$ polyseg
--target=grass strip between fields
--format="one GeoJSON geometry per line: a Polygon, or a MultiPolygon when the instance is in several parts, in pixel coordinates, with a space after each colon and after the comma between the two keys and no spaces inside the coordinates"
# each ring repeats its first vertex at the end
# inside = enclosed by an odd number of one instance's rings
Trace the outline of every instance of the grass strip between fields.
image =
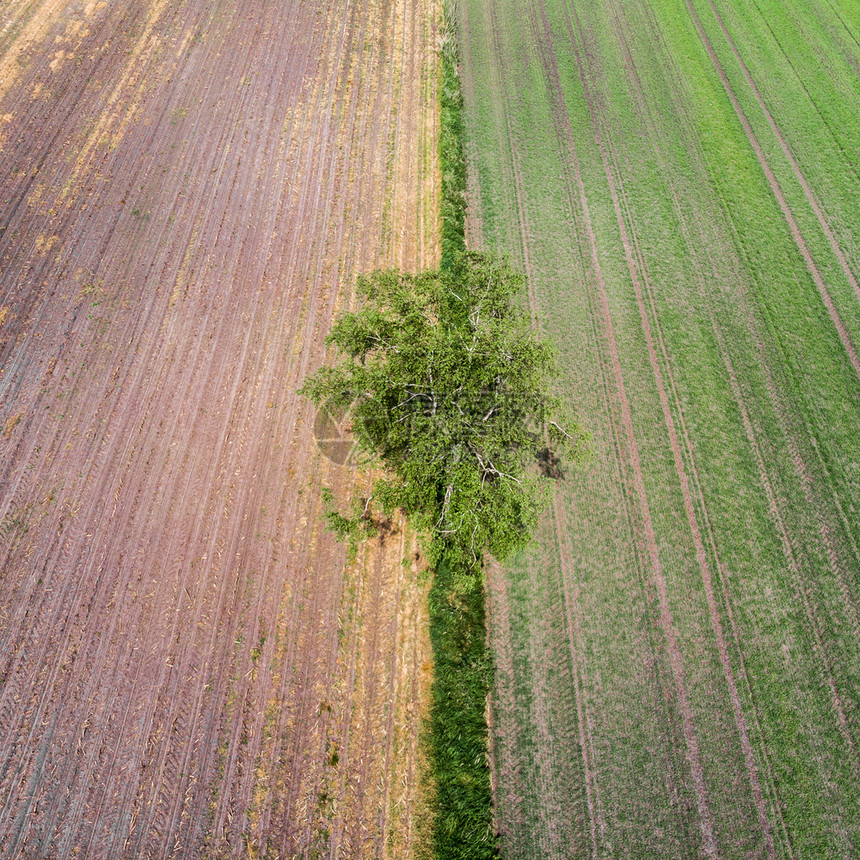
{"type": "Polygon", "coordinates": [[[433,829],[433,849],[436,860],[488,860],[499,857],[493,830],[492,799],[489,774],[486,705],[493,673],[491,656],[486,644],[483,583],[472,572],[462,573],[444,560],[437,566],[429,596],[430,635],[434,654],[434,672],[430,719],[430,760],[436,792],[436,817],[433,829]]]}
{"type": "MultiPolygon", "coordinates": [[[[488,860],[500,857],[493,830],[493,812],[490,780],[486,705],[493,677],[491,656],[486,644],[484,583],[471,573],[457,570],[443,559],[436,569],[429,597],[430,634],[435,661],[428,740],[430,766],[436,793],[436,814],[433,830],[433,856],[439,860],[488,860]]],[[[450,268],[457,254],[465,250],[466,181],[463,106],[458,67],[459,63],[453,13],[445,9],[441,38],[440,155],[442,174],[442,269],[450,268]]]]}
{"type": "Polygon", "coordinates": [[[453,11],[446,4],[440,35],[440,138],[442,234],[441,245],[441,269],[449,269],[457,255],[465,250],[466,184],[466,167],[464,149],[464,131],[463,101],[459,73],[459,57],[453,11]]]}

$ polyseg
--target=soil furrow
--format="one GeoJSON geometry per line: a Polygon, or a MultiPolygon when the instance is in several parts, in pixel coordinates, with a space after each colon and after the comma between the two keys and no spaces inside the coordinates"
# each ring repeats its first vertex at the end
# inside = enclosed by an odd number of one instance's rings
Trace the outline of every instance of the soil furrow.
{"type": "MultiPolygon", "coordinates": [[[[712,0],[708,0],[709,6],[718,23],[723,34],[730,47],[759,106],[791,167],[793,172],[831,247],[840,265],[858,300],[860,300],[860,287],[844,253],[840,246],[813,190],[801,170],[786,140],[775,121],[739,52],[712,0]]],[[[723,77],[723,83],[728,87],[727,79],[723,77]]]]}
{"type": "MultiPolygon", "coordinates": [[[[28,94],[50,57],[40,43],[5,100],[18,106],[7,130],[36,181],[2,188],[15,219],[0,238],[3,307],[2,415],[23,415],[9,435],[0,503],[5,518],[27,516],[13,540],[0,539],[2,642],[0,817],[7,822],[2,850],[65,857],[79,849],[98,856],[237,856],[300,836],[307,845],[307,792],[285,817],[275,814],[288,782],[311,794],[321,785],[319,695],[343,707],[357,692],[337,679],[342,557],[316,527],[318,479],[331,471],[314,453],[309,412],[293,391],[323,357],[322,338],[355,269],[390,259],[416,260],[419,241],[428,264],[437,250],[432,224],[418,217],[436,183],[413,168],[414,128],[390,135],[407,99],[435,135],[433,91],[412,79],[432,64],[433,8],[410,2],[388,5],[384,16],[334,0],[321,8],[214,7],[188,2],[139,10],[137,19],[100,9],[87,36],[67,44],[84,62],[56,64],[65,111],[48,111],[28,94]],[[400,183],[391,217],[413,226],[379,244],[379,212],[392,183],[400,183]],[[293,756],[284,736],[269,732],[280,712],[292,713],[293,756]],[[26,139],[16,130],[35,121],[44,124],[48,137],[26,139]],[[285,681],[273,669],[278,653],[292,654],[285,681]],[[405,83],[378,91],[381,70],[405,83]],[[372,62],[377,70],[354,83],[352,74],[372,62]],[[274,777],[260,785],[261,768],[274,777]]],[[[363,706],[375,725],[393,725],[409,740],[384,755],[339,764],[344,774],[364,770],[369,805],[392,798],[388,772],[419,755],[402,697],[415,693],[399,682],[397,641],[407,654],[426,654],[430,644],[400,635],[401,615],[416,608],[413,597],[368,604],[358,622],[376,631],[378,691],[363,706]]],[[[391,550],[367,558],[385,595],[417,594],[391,550]]],[[[363,851],[376,857],[393,824],[382,815],[363,851]]]]}
{"type": "Polygon", "coordinates": [[[695,25],[704,46],[717,72],[757,159],[787,223],[795,243],[817,288],[829,317],[856,375],[860,380],[860,359],[846,327],[833,301],[828,288],[811,254],[789,205],[746,116],[741,107],[698,16],[690,0],[685,0],[688,11],[695,25]]]}
{"type": "MultiPolygon", "coordinates": [[[[605,832],[605,823],[598,815],[600,808],[596,774],[591,756],[592,743],[588,733],[588,728],[580,685],[581,663],[577,653],[575,642],[581,643],[581,635],[577,624],[569,628],[571,656],[580,750],[584,777],[592,857],[598,856],[598,829],[605,832]]],[[[507,128],[507,148],[509,153],[519,227],[519,235],[517,245],[521,252],[527,287],[530,312],[533,326],[537,325],[535,299],[533,294],[534,274],[530,259],[530,235],[521,180],[517,162],[517,142],[510,123],[511,114],[505,82],[503,77],[501,83],[502,100],[507,128]]],[[[566,557],[562,555],[562,573],[566,607],[568,611],[568,621],[577,621],[576,613],[571,615],[569,588],[571,573],[566,557]]],[[[559,518],[555,499],[554,508],[555,539],[559,552],[563,553],[562,538],[559,532],[559,518]]],[[[501,47],[498,40],[499,28],[494,22],[493,30],[497,37],[495,46],[500,67],[502,63],[501,47]]],[[[539,729],[547,738],[547,729],[544,715],[538,712],[539,729]]],[[[491,7],[491,21],[493,21],[495,7],[491,7]]]]}
{"type": "MultiPolygon", "coordinates": [[[[612,358],[627,436],[634,468],[636,490],[640,499],[652,569],[660,600],[662,625],[666,634],[679,707],[683,718],[687,755],[694,782],[704,852],[710,856],[719,856],[712,825],[698,743],[693,723],[693,716],[687,693],[680,647],[669,607],[667,585],[660,560],[653,523],[651,518],[637,446],[634,434],[629,403],[627,399],[605,286],[598,275],[603,314],[611,347],[612,358]]],[[[572,48],[574,52],[587,104],[593,118],[595,110],[583,61],[574,32],[574,21],[581,38],[581,31],[574,11],[572,21],[569,7],[565,6],[565,17],[572,48]]],[[[603,159],[613,204],[618,214],[618,199],[612,175],[608,168],[599,129],[595,124],[594,129],[598,148],[603,159]]],[[[599,273],[599,263],[593,230],[588,230],[595,270],[599,273]]],[[[619,223],[626,255],[630,264],[629,249],[622,223],[619,223]]],[[[578,176],[583,210],[587,211],[584,185],[578,176]]],[[[631,271],[640,306],[641,296],[635,272],[631,271]]],[[[656,375],[662,403],[666,397],[657,371],[656,375]]],[[[646,328],[646,338],[649,342],[649,354],[653,354],[653,347],[646,328]]],[[[667,405],[663,402],[664,414],[667,405]]],[[[574,157],[571,139],[571,153],[574,157]]]]}
{"type": "MultiPolygon", "coordinates": [[[[631,280],[633,284],[652,369],[656,380],[665,422],[680,483],[687,517],[705,590],[711,625],[716,641],[720,661],[728,688],[747,771],[768,856],[776,857],[776,850],[742,704],[721,621],[709,563],[694,504],[693,493],[704,520],[711,554],[718,568],[720,563],[705,503],[701,493],[698,474],[678,395],[670,360],[659,322],[654,293],[636,233],[635,225],[611,144],[605,118],[592,116],[596,131],[596,135],[613,201],[631,280]],[[657,346],[661,354],[684,441],[684,448],[693,480],[693,489],[687,475],[680,442],[657,354],[657,346]],[[643,283],[655,324],[653,331],[643,295],[643,283]]],[[[632,62],[627,53],[628,65],[632,62]]]]}

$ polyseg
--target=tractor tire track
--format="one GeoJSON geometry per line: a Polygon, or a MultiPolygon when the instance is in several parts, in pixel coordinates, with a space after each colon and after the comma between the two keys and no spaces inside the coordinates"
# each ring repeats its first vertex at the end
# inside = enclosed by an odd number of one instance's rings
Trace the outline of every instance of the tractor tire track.
{"type": "MultiPolygon", "coordinates": [[[[577,651],[577,643],[581,649],[582,636],[578,624],[569,628],[575,637],[569,640],[571,666],[574,682],[574,690],[580,751],[585,785],[588,826],[592,857],[598,857],[598,830],[605,832],[606,827],[601,814],[596,774],[592,757],[593,743],[589,733],[580,679],[581,659],[577,651]]],[[[534,275],[529,255],[530,233],[516,151],[516,139],[510,123],[511,112],[504,78],[501,74],[500,86],[505,117],[510,164],[515,195],[519,232],[517,245],[521,250],[527,286],[530,311],[533,327],[536,323],[536,305],[533,293],[534,275]]],[[[568,584],[572,575],[568,559],[563,553],[556,499],[553,500],[554,537],[560,554],[566,608],[568,620],[578,620],[578,616],[572,611],[568,584]]],[[[500,30],[495,18],[495,6],[491,5],[491,18],[495,50],[499,69],[503,68],[503,55],[499,37],[500,30]]],[[[549,736],[542,708],[537,711],[538,730],[545,736],[549,736]]]]}
{"type": "MultiPolygon", "coordinates": [[[[826,129],[834,146],[838,149],[845,170],[851,172],[857,180],[860,180],[860,168],[846,150],[831,122],[827,118],[806,83],[799,71],[796,63],[785,49],[772,26],[770,21],[766,18],[758,4],[754,2],[755,8],[766,27],[770,35],[804,92],[819,118],[820,122],[826,129]]],[[[860,73],[860,64],[846,48],[837,37],[837,41],[842,51],[843,59],[854,68],[855,73],[860,73]]],[[[817,9],[819,24],[827,30],[827,23],[821,9],[817,9]]]]}
{"type": "MultiPolygon", "coordinates": [[[[730,698],[761,830],[769,857],[776,857],[776,850],[746,719],[721,620],[705,543],[698,522],[693,496],[703,519],[710,551],[719,572],[720,564],[715,539],[702,492],[691,444],[671,367],[671,362],[659,322],[655,296],[635,229],[634,221],[611,144],[605,117],[595,114],[594,102],[589,101],[592,111],[592,121],[614,207],[649,354],[649,358],[656,382],[675,464],[681,487],[685,510],[705,591],[711,625],[730,698]],[[663,377],[657,352],[658,347],[661,355],[679,424],[692,480],[687,475],[678,432],[663,377]],[[643,293],[643,283],[654,322],[653,332],[643,293]]],[[[630,77],[634,83],[634,95],[642,98],[634,65],[621,33],[616,33],[624,51],[630,77]]]]}
{"type": "MultiPolygon", "coordinates": [[[[801,170],[788,144],[775,121],[727,29],[724,22],[712,0],[708,0],[708,4],[744,75],[745,79],[793,171],[794,175],[818,221],[845,276],[852,288],[856,297],[860,302],[860,286],[855,275],[850,266],[846,256],[839,244],[814,192],[801,170]]],[[[721,75],[724,85],[728,87],[727,79],[721,75]]]]}
{"type": "MultiPolygon", "coordinates": [[[[623,499],[624,523],[643,595],[648,585],[647,563],[641,561],[634,511],[634,494],[622,465],[624,458],[624,443],[618,431],[618,421],[610,417],[607,424],[613,454],[614,472],[623,499]]],[[[560,82],[551,44],[547,47],[535,20],[534,26],[549,88],[555,123],[556,143],[561,153],[575,152],[572,133],[560,89],[560,82]]],[[[671,750],[666,749],[665,788],[672,808],[682,816],[679,792],[680,779],[671,759],[671,750]]],[[[568,215],[571,224],[576,225],[576,200],[579,187],[579,172],[572,174],[569,159],[563,159],[568,215]]],[[[612,379],[607,378],[606,366],[612,363],[611,356],[600,356],[601,397],[605,416],[614,416],[617,411],[613,406],[612,379]]],[[[602,310],[595,301],[591,291],[586,291],[594,348],[599,353],[606,340],[605,332],[600,329],[598,320],[602,315],[602,310]]],[[[670,688],[660,681],[661,700],[653,699],[654,712],[662,718],[668,728],[667,737],[672,730],[669,718],[664,709],[672,709],[673,695],[670,688]]],[[[553,510],[554,521],[564,547],[559,552],[566,552],[568,558],[572,558],[572,551],[567,538],[571,532],[562,528],[563,517],[558,499],[554,497],[553,510]]],[[[650,651],[645,663],[653,670],[658,660],[659,647],[648,631],[647,635],[650,651]]],[[[589,279],[587,258],[593,258],[593,248],[580,249],[583,281],[589,279]]],[[[601,839],[605,840],[605,848],[612,856],[613,850],[605,830],[601,827],[601,839]]],[[[584,643],[578,639],[577,650],[584,654],[584,643]]],[[[564,592],[569,615],[571,608],[568,592],[564,592]]],[[[545,18],[542,14],[543,32],[548,33],[545,18]]],[[[568,617],[569,630],[574,630],[573,620],[568,617]]],[[[650,631],[653,622],[648,621],[650,631]]],[[[580,233],[574,225],[573,230],[580,233]]]]}
{"type": "MultiPolygon", "coordinates": [[[[747,407],[744,402],[722,333],[713,317],[713,313],[709,311],[712,325],[729,378],[733,396],[741,413],[746,435],[757,462],[759,473],[768,503],[769,514],[779,536],[785,560],[795,579],[814,640],[814,650],[818,657],[823,683],[830,693],[831,702],[838,727],[852,755],[856,757],[856,742],[851,732],[843,702],[823,640],[818,619],[809,594],[809,585],[803,573],[803,565],[799,559],[777,499],[778,495],[773,487],[747,407]]],[[[807,504],[814,504],[810,476],[788,425],[769,360],[764,351],[762,338],[757,332],[755,323],[750,316],[747,322],[753,332],[770,399],[773,405],[788,445],[793,467],[798,477],[807,504]]],[[[829,528],[825,522],[819,525],[819,536],[828,565],[846,600],[846,609],[852,629],[860,630],[855,603],[850,599],[849,588],[840,562],[836,554],[829,528]]],[[[857,548],[844,514],[838,494],[828,479],[834,503],[839,511],[856,559],[857,548]]]]}
{"type": "MultiPolygon", "coordinates": [[[[696,738],[692,723],[692,711],[688,701],[679,645],[668,605],[668,597],[646,495],[636,441],[632,429],[632,419],[621,372],[619,356],[596,248],[596,238],[590,222],[590,213],[568,122],[569,156],[573,165],[591,248],[592,265],[600,291],[600,298],[618,394],[634,472],[634,481],[642,513],[650,561],[660,601],[660,625],[666,637],[676,696],[684,725],[683,732],[687,747],[687,759],[692,771],[699,816],[699,824],[705,849],[711,856],[718,856],[710,819],[696,738]]],[[[594,801],[589,801],[593,852],[597,853],[596,818],[594,801]]],[[[583,755],[587,764],[589,744],[583,739],[583,755]]],[[[523,213],[522,201],[517,199],[519,212],[523,213]]],[[[523,245],[527,243],[527,230],[522,236],[523,245]]],[[[527,275],[530,270],[527,256],[525,260],[527,275]]],[[[513,135],[509,132],[509,137],[513,142],[513,135]]]]}
{"type": "MultiPolygon", "coordinates": [[[[628,237],[619,203],[624,198],[623,187],[617,195],[609,163],[612,159],[611,149],[608,156],[600,144],[601,136],[598,129],[597,135],[613,200],[649,350],[649,354],[656,378],[678,473],[680,477],[686,510],[705,587],[711,620],[730,696],[760,823],[769,856],[775,856],[775,847],[748,730],[721,623],[712,579],[702,538],[698,525],[678,439],[660,372],[640,283],[636,273],[637,263],[649,297],[660,348],[662,352],[686,444],[687,455],[695,485],[700,486],[691,447],[671,370],[671,365],[660,330],[653,293],[634,234],[632,244],[628,237]],[[635,261],[631,250],[637,251],[635,261]]],[[[823,643],[820,630],[798,562],[792,551],[786,557],[797,579],[808,618],[813,631],[826,685],[829,689],[840,732],[851,750],[855,751],[843,705],[823,643]]],[[[712,551],[719,570],[720,563],[701,491],[696,494],[706,526],[712,551]]],[[[788,542],[787,532],[782,524],[781,531],[788,542]]],[[[633,223],[628,209],[627,217],[633,223]]]]}
{"type": "Polygon", "coordinates": [[[846,327],[833,301],[828,288],[808,248],[795,218],[749,122],[741,107],[699,18],[690,0],[685,0],[686,7],[725,90],[785,219],[795,243],[817,288],[829,317],[856,375],[860,381],[860,359],[846,327]]]}
{"type": "MultiPolygon", "coordinates": [[[[694,781],[703,849],[708,856],[717,857],[719,853],[712,825],[698,743],[693,724],[693,716],[687,693],[680,647],[668,603],[668,590],[660,561],[632,424],[632,417],[624,386],[605,287],[599,274],[598,279],[619,394],[635,472],[635,483],[645,523],[650,558],[661,605],[661,623],[666,634],[679,707],[683,719],[688,761],[694,781]]],[[[645,315],[641,289],[631,254],[631,248],[621,214],[618,194],[603,143],[595,112],[595,106],[578,41],[574,34],[574,23],[582,38],[581,29],[574,10],[572,21],[570,8],[565,4],[565,20],[591,117],[597,145],[601,155],[640,311],[652,366],[670,436],[670,441],[684,492],[685,506],[689,513],[691,504],[676,434],[667,414],[668,404],[652,341],[649,323],[645,315]]],[[[599,273],[599,265],[593,228],[588,227],[595,271],[599,273]]],[[[587,212],[584,187],[577,164],[575,169],[582,199],[582,209],[587,212]]],[[[570,147],[572,157],[576,158],[571,134],[570,147]]],[[[697,555],[701,563],[705,553],[699,554],[697,545],[697,555]]],[[[557,97],[564,104],[560,91],[557,97]]],[[[698,535],[697,525],[693,535],[698,535]]]]}
{"type": "MultiPolygon", "coordinates": [[[[748,442],[753,450],[764,486],[770,487],[769,478],[748,411],[727,346],[722,328],[717,321],[706,286],[707,280],[698,257],[694,254],[692,259],[696,267],[696,281],[709,315],[709,319],[729,381],[732,394],[741,416],[748,442]]],[[[727,572],[719,561],[712,524],[702,501],[702,510],[712,555],[716,560],[724,606],[732,631],[734,647],[739,659],[738,675],[743,685],[747,700],[753,703],[754,699],[744,660],[740,634],[737,625],[727,584],[727,572]]],[[[782,812],[782,807],[767,748],[760,744],[759,755],[765,764],[769,791],[773,799],[773,808],[778,819],[782,839],[781,847],[789,857],[794,856],[782,812]]],[[[756,774],[755,759],[742,711],[737,710],[738,701],[733,693],[732,699],[742,738],[742,744],[749,773],[756,774]]],[[[674,189],[670,189],[674,210],[682,229],[687,247],[693,247],[697,244],[674,189]]],[[[766,811],[762,807],[761,788],[753,789],[762,827],[768,826],[766,811]]],[[[702,500],[703,494],[697,471],[693,468],[692,474],[697,497],[702,500]]],[[[762,736],[757,708],[752,707],[753,720],[758,736],[762,736]]],[[[692,464],[692,450],[685,424],[683,426],[688,456],[692,464]]],[[[650,116],[642,101],[641,88],[636,88],[643,116],[650,116]]],[[[683,414],[675,391],[676,409],[683,423],[683,414]]],[[[766,843],[770,854],[774,846],[772,837],[766,843]]],[[[634,76],[638,79],[629,54],[625,49],[634,76]]],[[[662,160],[662,151],[657,147],[657,157],[662,160]]],[[[768,501],[772,509],[773,497],[769,496],[768,501]]],[[[684,91],[679,79],[679,93],[684,91]]],[[[652,314],[657,315],[652,301],[652,314]]],[[[664,351],[664,360],[668,363],[668,357],[664,351]]],[[[667,173],[668,168],[664,165],[663,172],[667,173]]]]}

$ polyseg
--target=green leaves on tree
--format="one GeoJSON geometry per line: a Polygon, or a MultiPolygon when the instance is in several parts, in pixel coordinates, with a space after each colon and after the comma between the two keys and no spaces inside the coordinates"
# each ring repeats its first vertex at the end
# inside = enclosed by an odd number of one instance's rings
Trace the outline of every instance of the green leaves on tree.
{"type": "Polygon", "coordinates": [[[341,537],[359,538],[373,504],[387,515],[400,508],[427,540],[431,565],[444,556],[454,567],[478,571],[485,551],[501,560],[528,543],[552,478],[562,475],[561,455],[570,463],[582,459],[587,448],[585,434],[550,391],[556,373],[551,350],[537,339],[529,320],[516,301],[524,282],[507,264],[480,252],[459,253],[447,269],[414,274],[383,270],[358,279],[359,310],[339,317],[327,341],[342,354],[338,364],[321,368],[300,390],[319,406],[352,407],[352,430],[362,451],[382,466],[386,474],[375,482],[370,500],[361,499],[348,516],[335,511],[329,497],[328,525],[341,537]]]}

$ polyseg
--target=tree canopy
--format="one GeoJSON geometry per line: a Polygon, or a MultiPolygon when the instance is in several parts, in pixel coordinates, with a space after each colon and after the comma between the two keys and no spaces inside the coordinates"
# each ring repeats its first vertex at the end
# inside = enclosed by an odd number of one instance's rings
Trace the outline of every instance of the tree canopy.
{"type": "Polygon", "coordinates": [[[411,275],[391,269],[360,277],[357,286],[363,306],[338,318],[327,340],[342,354],[338,364],[322,367],[300,390],[319,406],[351,410],[352,431],[361,450],[383,467],[385,474],[374,483],[371,500],[355,499],[349,517],[329,509],[329,525],[341,534],[358,534],[374,504],[388,514],[399,507],[419,531],[427,535],[431,564],[443,557],[468,569],[479,568],[485,551],[501,560],[527,543],[547,493],[548,479],[560,476],[559,454],[576,461],[586,452],[586,436],[551,392],[555,371],[551,350],[537,339],[528,318],[516,301],[523,279],[505,263],[484,253],[463,252],[448,269],[411,275]]]}

